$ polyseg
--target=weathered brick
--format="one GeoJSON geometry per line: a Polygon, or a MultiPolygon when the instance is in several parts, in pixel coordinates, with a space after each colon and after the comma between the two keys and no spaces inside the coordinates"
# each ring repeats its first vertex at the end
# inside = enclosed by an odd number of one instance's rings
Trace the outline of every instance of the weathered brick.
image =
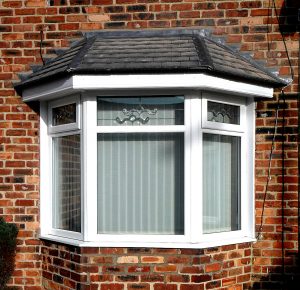
{"type": "Polygon", "coordinates": [[[164,261],[164,257],[160,256],[142,256],[141,258],[141,262],[144,263],[152,263],[150,264],[157,263],[163,263],[164,261]]]}

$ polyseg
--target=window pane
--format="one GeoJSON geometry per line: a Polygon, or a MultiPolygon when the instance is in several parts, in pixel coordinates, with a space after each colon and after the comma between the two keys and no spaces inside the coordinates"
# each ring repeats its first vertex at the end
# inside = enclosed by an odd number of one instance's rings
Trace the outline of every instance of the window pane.
{"type": "Polygon", "coordinates": [[[73,104],[70,104],[53,108],[52,109],[52,125],[55,126],[68,124],[77,122],[76,121],[76,103],[71,103],[73,104]]]}
{"type": "Polygon", "coordinates": [[[98,109],[97,114],[98,126],[111,126],[130,125],[134,126],[145,125],[184,125],[184,97],[148,97],[130,98],[98,98],[98,109]]]}
{"type": "Polygon", "coordinates": [[[53,138],[53,214],[53,227],[57,229],[79,232],[81,231],[81,175],[80,152],[80,134],[53,138]]]}
{"type": "Polygon", "coordinates": [[[211,134],[204,133],[203,136],[203,233],[212,233],[238,230],[241,228],[240,221],[240,163],[241,156],[240,151],[241,141],[240,137],[211,134]]]}
{"type": "Polygon", "coordinates": [[[98,134],[98,233],[125,234],[184,234],[184,197],[183,193],[184,175],[184,138],[183,133],[130,133],[128,134],[98,134]]]}
{"type": "Polygon", "coordinates": [[[240,123],[240,107],[238,106],[231,105],[220,103],[209,101],[208,102],[208,108],[207,119],[208,121],[224,123],[231,124],[235,124],[239,125],[240,123]]]}

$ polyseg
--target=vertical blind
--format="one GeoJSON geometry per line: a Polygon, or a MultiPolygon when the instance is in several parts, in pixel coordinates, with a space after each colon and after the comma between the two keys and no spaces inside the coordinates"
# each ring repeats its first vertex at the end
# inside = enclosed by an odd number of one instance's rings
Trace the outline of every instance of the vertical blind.
{"type": "Polygon", "coordinates": [[[79,232],[81,231],[81,175],[80,152],[80,134],[66,136],[53,138],[53,214],[53,227],[57,229],[79,232]]]}
{"type": "Polygon", "coordinates": [[[183,150],[184,140],[183,133],[135,133],[113,134],[98,134],[98,233],[122,234],[183,234],[184,216],[184,194],[183,190],[184,178],[183,150]]]}
{"type": "Polygon", "coordinates": [[[203,233],[213,233],[238,230],[240,229],[240,176],[240,137],[204,133],[203,136],[203,233]]]}

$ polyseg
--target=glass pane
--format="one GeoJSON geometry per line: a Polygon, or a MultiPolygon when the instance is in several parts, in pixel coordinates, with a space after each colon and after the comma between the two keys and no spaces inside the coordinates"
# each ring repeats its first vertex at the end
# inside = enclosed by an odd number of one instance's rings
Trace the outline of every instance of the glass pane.
{"type": "Polygon", "coordinates": [[[240,171],[241,155],[240,151],[241,137],[229,136],[205,133],[203,136],[203,233],[212,233],[238,230],[241,228],[240,219],[240,199],[241,193],[240,176],[241,172],[240,171]]]}
{"type": "Polygon", "coordinates": [[[124,125],[128,126],[151,125],[184,125],[184,97],[148,97],[130,98],[126,97],[124,98],[98,98],[97,122],[99,126],[117,126],[124,125]]]}
{"type": "Polygon", "coordinates": [[[72,135],[53,138],[53,228],[78,232],[81,232],[81,174],[80,151],[80,135],[72,135]]]}
{"type": "Polygon", "coordinates": [[[240,107],[238,106],[231,105],[220,103],[208,101],[208,105],[207,120],[213,122],[217,122],[231,124],[240,124],[240,107]]]}
{"type": "Polygon", "coordinates": [[[127,134],[98,134],[98,233],[125,234],[184,234],[184,153],[184,138],[183,133],[131,133],[127,134]]]}
{"type": "Polygon", "coordinates": [[[52,109],[52,125],[55,126],[68,124],[77,122],[76,121],[76,103],[71,103],[73,104],[70,104],[53,108],[52,109]]]}

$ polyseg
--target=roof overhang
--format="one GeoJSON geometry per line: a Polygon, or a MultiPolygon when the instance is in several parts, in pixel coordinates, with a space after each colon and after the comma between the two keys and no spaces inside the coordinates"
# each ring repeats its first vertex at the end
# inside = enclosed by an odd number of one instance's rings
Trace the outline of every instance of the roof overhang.
{"type": "Polygon", "coordinates": [[[32,101],[46,101],[51,99],[58,98],[71,94],[89,91],[97,91],[97,95],[101,95],[108,96],[122,94],[134,91],[142,92],[151,90],[151,93],[160,93],[170,91],[177,92],[189,90],[197,90],[221,92],[229,94],[247,97],[269,98],[273,98],[273,88],[241,82],[199,73],[194,74],[190,73],[188,74],[148,74],[110,75],[74,75],[70,77],[48,82],[43,84],[32,86],[23,89],[22,96],[23,101],[27,102],[32,101]]]}

